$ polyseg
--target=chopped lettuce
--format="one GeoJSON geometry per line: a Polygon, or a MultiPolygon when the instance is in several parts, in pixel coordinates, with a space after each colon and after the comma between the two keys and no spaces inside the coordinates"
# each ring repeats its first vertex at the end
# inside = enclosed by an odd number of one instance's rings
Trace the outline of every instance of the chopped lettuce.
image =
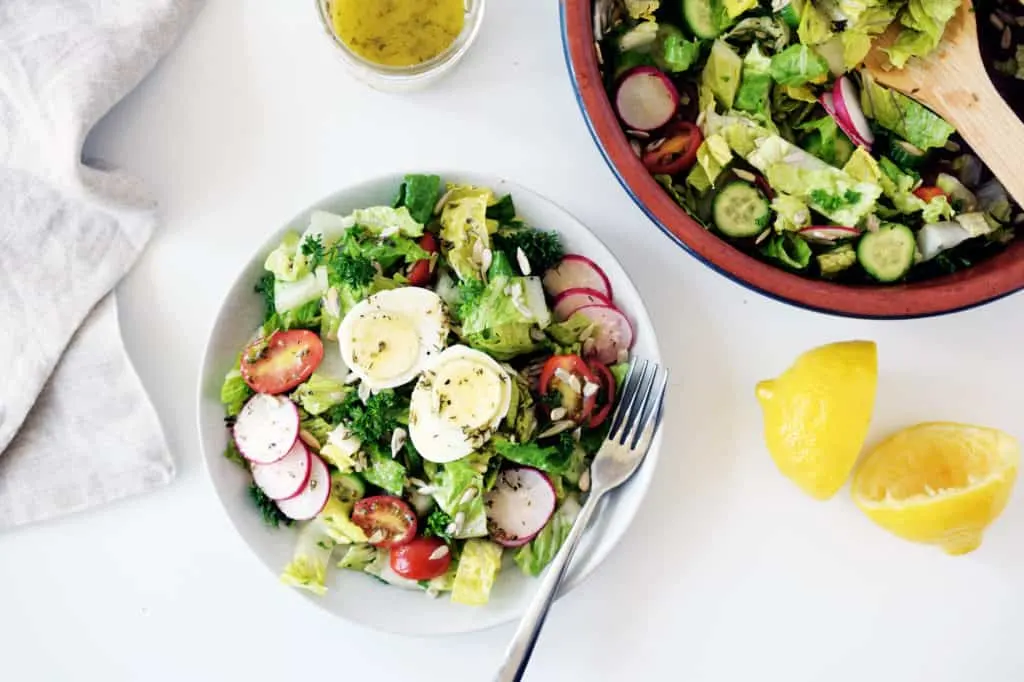
{"type": "Polygon", "coordinates": [[[519,464],[532,467],[551,474],[561,475],[567,473],[573,465],[573,457],[575,446],[575,440],[566,431],[564,437],[553,439],[554,443],[550,445],[542,445],[536,442],[526,442],[514,443],[507,439],[499,437],[494,439],[493,444],[497,453],[506,459],[519,464]]]}
{"type": "Polygon", "coordinates": [[[660,6],[660,0],[624,0],[625,6],[631,18],[641,20],[654,20],[654,14],[660,6]]]}
{"type": "Polygon", "coordinates": [[[388,206],[378,206],[362,209],[357,209],[351,214],[355,224],[378,236],[388,236],[398,234],[407,237],[420,237],[423,233],[423,225],[413,218],[408,207],[403,206],[396,209],[388,206]]]}
{"type": "Polygon", "coordinates": [[[327,434],[325,439],[317,438],[322,444],[320,455],[341,472],[349,473],[355,470],[362,448],[362,441],[351,430],[346,424],[340,424],[327,434]]]}
{"type": "Polygon", "coordinates": [[[729,144],[722,135],[714,134],[706,138],[698,149],[697,154],[697,161],[699,166],[703,171],[709,183],[713,187],[718,177],[731,160],[733,155],[729,144]]]}
{"type": "Polygon", "coordinates": [[[323,523],[325,531],[336,544],[366,543],[368,539],[363,530],[351,521],[351,514],[354,504],[340,501],[336,496],[332,495],[323,509],[317,517],[323,523]]]}
{"type": "Polygon", "coordinates": [[[769,108],[770,97],[773,79],[771,73],[772,60],[763,54],[756,42],[750,49],[743,61],[741,84],[736,93],[733,106],[738,110],[747,112],[766,122],[771,120],[769,108]]]}
{"type": "Polygon", "coordinates": [[[650,55],[658,34],[659,27],[657,23],[651,21],[640,23],[624,32],[618,37],[617,46],[620,53],[640,53],[650,55]]]}
{"type": "Polygon", "coordinates": [[[795,44],[771,58],[770,73],[773,80],[781,85],[790,86],[799,86],[808,83],[821,83],[827,78],[829,71],[828,63],[819,55],[803,44],[795,44]]]}
{"type": "Polygon", "coordinates": [[[680,73],[689,70],[700,56],[700,40],[690,40],[676,27],[668,24],[658,25],[656,40],[651,46],[651,54],[657,66],[667,72],[680,73]]]}
{"type": "Polygon", "coordinates": [[[849,244],[843,244],[838,247],[830,251],[816,255],[816,258],[821,275],[826,278],[833,277],[853,266],[857,261],[856,250],[849,244]]]}
{"type": "Polygon", "coordinates": [[[566,320],[550,325],[545,331],[549,338],[556,347],[558,354],[579,354],[582,344],[581,338],[587,330],[593,328],[593,322],[583,314],[575,313],[566,320]]]}
{"type": "Polygon", "coordinates": [[[405,176],[394,203],[395,209],[405,205],[411,217],[419,224],[425,224],[431,220],[440,189],[440,177],[436,175],[422,174],[413,174],[405,176]]]}
{"type": "Polygon", "coordinates": [[[758,0],[722,0],[725,12],[728,19],[734,19],[748,11],[757,8],[759,4],[758,0]]]}
{"type": "Polygon", "coordinates": [[[936,49],[944,33],[946,26],[955,14],[962,0],[910,0],[900,13],[899,20],[904,27],[894,44],[886,50],[890,60],[895,68],[902,68],[911,57],[926,56],[936,49]]]}
{"type": "Polygon", "coordinates": [[[341,402],[351,390],[336,380],[314,372],[307,381],[297,387],[290,397],[296,402],[308,413],[315,416],[321,415],[331,407],[341,402]]]}
{"type": "Polygon", "coordinates": [[[453,519],[459,514],[463,514],[461,526],[457,528],[454,537],[461,538],[481,537],[487,535],[487,523],[483,497],[484,485],[484,475],[488,461],[478,454],[444,464],[430,482],[436,489],[432,496],[442,510],[453,519]],[[476,490],[475,494],[467,493],[471,488],[476,490]]]}
{"type": "Polygon", "coordinates": [[[799,125],[796,129],[808,132],[808,137],[803,143],[807,151],[830,165],[841,168],[849,159],[854,146],[839,128],[832,116],[825,116],[820,118],[807,121],[799,125]]]}
{"type": "Polygon", "coordinates": [[[819,45],[826,42],[834,35],[832,18],[816,6],[816,4],[808,1],[803,4],[801,18],[798,30],[799,42],[809,46],[819,45]]]}
{"type": "MultiPolygon", "coordinates": [[[[512,380],[511,403],[505,419],[506,425],[521,443],[531,439],[537,428],[536,410],[529,383],[519,372],[509,371],[512,380]]],[[[512,368],[506,368],[507,371],[512,368]]]]}
{"type": "Polygon", "coordinates": [[[544,298],[543,289],[537,277],[519,277],[497,276],[491,279],[478,297],[458,308],[461,321],[461,337],[469,346],[482,350],[499,359],[507,359],[537,350],[544,335],[537,332],[551,324],[551,315],[544,298]]]}
{"type": "Polygon", "coordinates": [[[488,206],[494,202],[494,194],[490,189],[456,185],[448,185],[449,198],[444,205],[441,216],[441,246],[450,266],[461,280],[473,279],[482,280],[484,276],[482,264],[484,252],[491,249],[491,238],[486,215],[488,206]]]}
{"type": "Polygon", "coordinates": [[[305,255],[300,250],[300,235],[295,232],[288,232],[284,236],[280,245],[269,254],[264,263],[264,268],[274,274],[276,280],[280,282],[294,282],[309,274],[305,255]]]}
{"type": "Polygon", "coordinates": [[[518,549],[514,556],[515,562],[526,575],[538,576],[547,565],[552,561],[571,531],[572,526],[581,509],[579,503],[573,495],[568,495],[538,535],[527,544],[518,549]]]}
{"type": "Polygon", "coordinates": [[[253,391],[245,382],[236,363],[236,366],[226,374],[220,392],[220,401],[225,407],[226,414],[230,417],[238,415],[246,401],[252,396],[253,391]]]}
{"type": "Polygon", "coordinates": [[[716,40],[713,44],[706,64],[702,73],[702,83],[707,86],[721,104],[727,108],[732,108],[740,85],[743,66],[743,60],[724,40],[716,40]]]}
{"type": "Polygon", "coordinates": [[[809,264],[812,253],[810,248],[804,239],[790,232],[782,234],[771,235],[761,246],[761,252],[767,257],[775,260],[792,269],[801,270],[806,268],[809,264]]]}
{"type": "Polygon", "coordinates": [[[309,272],[296,280],[286,280],[276,279],[274,285],[274,299],[277,313],[284,313],[320,299],[328,289],[328,273],[326,267],[321,266],[317,268],[315,272],[309,272]]]}
{"type": "Polygon", "coordinates": [[[924,150],[944,146],[955,130],[953,126],[924,106],[909,97],[881,85],[867,72],[862,72],[861,104],[866,116],[910,143],[924,150]]]}
{"type": "Polygon", "coordinates": [[[369,448],[367,468],[361,472],[366,481],[383,489],[391,494],[400,496],[403,492],[406,475],[405,466],[391,457],[389,453],[380,452],[377,448],[369,448]]]}
{"type": "Polygon", "coordinates": [[[326,594],[326,575],[329,562],[335,543],[322,520],[317,517],[305,525],[299,532],[292,560],[284,569],[280,577],[281,581],[288,585],[307,590],[318,595],[326,594]]]}
{"type": "Polygon", "coordinates": [[[502,547],[488,540],[473,539],[466,542],[463,547],[452,588],[452,602],[468,605],[484,605],[489,600],[490,592],[501,567],[502,547]]]}
{"type": "Polygon", "coordinates": [[[346,550],[337,564],[337,568],[363,571],[374,562],[380,552],[374,546],[367,544],[353,544],[348,546],[346,550]]]}
{"type": "Polygon", "coordinates": [[[857,148],[843,167],[843,171],[856,180],[867,183],[879,184],[882,173],[878,163],[864,147],[857,146],[857,148]]]}
{"type": "Polygon", "coordinates": [[[348,230],[356,224],[351,215],[347,216],[342,216],[322,210],[311,211],[308,227],[302,235],[300,245],[310,240],[318,240],[324,247],[328,247],[343,237],[348,230]]]}
{"type": "Polygon", "coordinates": [[[779,192],[772,201],[772,208],[776,215],[774,226],[775,232],[797,231],[809,226],[811,222],[811,213],[805,202],[793,196],[779,192]]]}

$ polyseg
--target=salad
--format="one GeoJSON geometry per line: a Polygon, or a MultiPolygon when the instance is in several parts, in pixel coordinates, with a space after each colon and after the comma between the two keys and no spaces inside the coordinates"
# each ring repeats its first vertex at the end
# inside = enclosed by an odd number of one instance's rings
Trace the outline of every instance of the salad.
{"type": "Polygon", "coordinates": [[[882,86],[861,66],[876,37],[895,24],[899,35],[886,52],[895,69],[934,50],[961,0],[774,0],[622,0],[605,23],[603,40],[596,45],[609,94],[634,151],[659,183],[693,218],[746,252],[804,276],[850,283],[890,283],[927,278],[965,268],[1006,246],[1024,217],[1003,188],[945,120],[910,97],[882,86]]]}
{"type": "Polygon", "coordinates": [[[323,595],[331,566],[364,572],[395,586],[423,590],[433,596],[449,591],[455,603],[486,604],[506,553],[525,574],[537,576],[562,545],[589,489],[589,463],[606,436],[609,416],[628,364],[634,329],[614,303],[611,284],[601,268],[583,255],[565,254],[557,233],[533,229],[517,217],[512,196],[499,197],[486,187],[446,184],[437,175],[408,175],[391,206],[364,207],[345,215],[314,211],[302,233],[290,232],[266,258],[265,273],[254,286],[266,301],[264,319],[225,377],[221,392],[230,436],[225,455],[246,469],[253,506],[270,526],[298,524],[294,556],[280,577],[288,584],[323,595]]]}

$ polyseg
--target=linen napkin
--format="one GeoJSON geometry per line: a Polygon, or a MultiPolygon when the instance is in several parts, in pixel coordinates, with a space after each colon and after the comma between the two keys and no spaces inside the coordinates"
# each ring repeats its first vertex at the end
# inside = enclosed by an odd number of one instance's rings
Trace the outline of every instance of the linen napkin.
{"type": "Polygon", "coordinates": [[[94,124],[141,81],[185,29],[198,3],[194,0],[0,0],[0,357],[4,365],[0,373],[0,529],[58,516],[150,490],[171,481],[175,472],[158,419],[124,350],[113,290],[138,257],[156,225],[156,207],[139,182],[119,172],[90,167],[81,161],[83,142],[94,124]]]}

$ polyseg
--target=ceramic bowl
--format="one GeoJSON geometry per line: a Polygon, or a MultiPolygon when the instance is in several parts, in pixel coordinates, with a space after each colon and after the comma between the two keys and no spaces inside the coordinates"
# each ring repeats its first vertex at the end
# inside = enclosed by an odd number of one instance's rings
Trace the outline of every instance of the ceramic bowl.
{"type": "MultiPolygon", "coordinates": [[[[218,393],[224,376],[262,319],[262,301],[252,288],[263,271],[263,260],[289,229],[304,229],[311,211],[321,209],[346,214],[357,208],[390,203],[404,175],[394,174],[344,189],[312,205],[266,236],[223,299],[212,325],[199,377],[198,428],[205,465],[214,488],[234,528],[274,579],[268,581],[268,589],[292,590],[296,598],[358,624],[385,631],[413,635],[443,635],[480,630],[519,618],[535,590],[539,580],[523,576],[507,551],[503,567],[486,607],[469,607],[453,603],[446,597],[431,599],[424,593],[385,585],[370,576],[353,571],[335,570],[328,577],[328,595],[320,597],[274,582],[293,554],[296,537],[294,528],[268,529],[246,495],[251,476],[243,469],[223,456],[228,437],[218,393]]],[[[614,290],[616,304],[631,318],[637,332],[634,354],[659,362],[660,354],[652,324],[639,293],[612,254],[587,228],[549,200],[525,188],[496,177],[462,172],[441,172],[443,179],[490,187],[500,195],[511,192],[519,214],[530,224],[559,232],[568,251],[587,255],[607,273],[614,290]]],[[[560,592],[562,596],[591,574],[626,532],[651,482],[660,449],[660,433],[635,477],[610,497],[583,541],[560,592]]]]}
{"type": "Polygon", "coordinates": [[[745,254],[694,221],[662,188],[644,167],[631,148],[605,91],[596,53],[593,28],[592,0],[561,0],[560,7],[564,52],[572,83],[584,117],[594,139],[616,177],[635,202],[664,233],[689,253],[713,269],[742,285],[768,296],[797,306],[831,314],[868,318],[915,318],[958,311],[992,301],[1024,288],[1024,240],[1017,240],[1001,253],[960,272],[919,282],[889,286],[849,286],[801,277],[745,254]]]}

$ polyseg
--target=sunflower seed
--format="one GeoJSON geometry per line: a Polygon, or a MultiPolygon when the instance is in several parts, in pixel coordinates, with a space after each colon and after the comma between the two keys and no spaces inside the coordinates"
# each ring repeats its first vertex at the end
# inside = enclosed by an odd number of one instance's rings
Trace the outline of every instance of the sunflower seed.
{"type": "Polygon", "coordinates": [[[602,50],[599,42],[595,41],[594,44],[596,58],[599,65],[603,66],[604,60],[602,50]]]}
{"type": "Polygon", "coordinates": [[[582,393],[584,397],[589,397],[595,395],[598,391],[600,387],[599,384],[594,383],[587,381],[583,387],[582,393]]]}
{"type": "Polygon", "coordinates": [[[624,349],[620,349],[617,354],[617,363],[621,364],[627,362],[629,358],[628,350],[624,349]]]}
{"type": "Polygon", "coordinates": [[[586,356],[592,354],[595,346],[595,340],[592,338],[588,338],[583,341],[581,352],[586,356]]]}
{"type": "Polygon", "coordinates": [[[365,404],[367,403],[371,395],[371,389],[369,385],[364,382],[361,382],[357,390],[357,394],[361,402],[365,404]]]}
{"type": "Polygon", "coordinates": [[[949,140],[945,145],[945,149],[951,152],[956,153],[960,152],[961,148],[959,144],[953,140],[949,140]]]}
{"type": "Polygon", "coordinates": [[[299,431],[299,438],[308,446],[318,451],[320,450],[321,446],[318,440],[306,430],[304,429],[299,431]]]}
{"type": "Polygon", "coordinates": [[[739,178],[747,182],[754,183],[756,180],[756,176],[748,171],[742,169],[733,169],[734,174],[739,178]]]}
{"type": "Polygon", "coordinates": [[[450,536],[455,535],[456,531],[456,526],[454,522],[452,522],[447,525],[445,529],[445,533],[450,536]]]}
{"type": "Polygon", "coordinates": [[[642,156],[642,149],[640,144],[635,140],[630,140],[629,144],[635,154],[638,158],[642,156]]]}
{"type": "Polygon", "coordinates": [[[545,430],[537,435],[537,439],[545,438],[556,435],[574,427],[576,423],[570,420],[564,420],[555,422],[545,430]]]}
{"type": "Polygon", "coordinates": [[[763,231],[763,232],[759,234],[755,240],[755,245],[762,243],[771,233],[773,229],[769,228],[763,231]]]}
{"type": "Polygon", "coordinates": [[[430,255],[428,269],[431,274],[435,271],[439,256],[439,255],[436,251],[430,255]]]}
{"type": "Polygon", "coordinates": [[[460,499],[460,504],[464,505],[467,504],[474,499],[478,492],[477,488],[475,486],[471,486],[465,491],[460,499]]]}
{"type": "Polygon", "coordinates": [[[661,147],[665,143],[666,139],[664,138],[659,138],[653,142],[648,145],[646,149],[649,153],[655,151],[661,147]]]}
{"type": "Polygon", "coordinates": [[[439,560],[443,558],[448,555],[450,550],[447,545],[441,545],[436,549],[429,555],[429,559],[433,561],[439,560]]]}
{"type": "Polygon", "coordinates": [[[515,308],[525,317],[532,319],[533,315],[531,310],[524,304],[520,297],[514,296],[510,298],[515,308]]]}
{"type": "Polygon", "coordinates": [[[431,496],[438,491],[438,487],[431,485],[425,485],[417,488],[416,492],[422,495],[427,497],[431,496]]]}
{"type": "Polygon", "coordinates": [[[590,489],[591,478],[589,469],[584,471],[579,480],[578,486],[581,492],[586,492],[590,489]]]}
{"type": "Polygon", "coordinates": [[[639,139],[646,140],[650,138],[650,133],[645,131],[630,129],[626,131],[628,135],[639,139]]]}
{"type": "Polygon", "coordinates": [[[521,247],[517,247],[516,252],[516,259],[523,276],[530,276],[531,272],[531,265],[525,253],[521,247]]]}
{"type": "Polygon", "coordinates": [[[998,30],[1003,30],[1005,26],[1005,22],[996,14],[994,13],[989,16],[990,23],[998,30]]]}
{"type": "Polygon", "coordinates": [[[392,225],[382,230],[380,234],[381,239],[389,238],[397,234],[399,230],[398,226],[392,225]]]}
{"type": "Polygon", "coordinates": [[[581,438],[582,434],[582,427],[577,427],[572,434],[574,441],[579,442],[581,438]]]}
{"type": "Polygon", "coordinates": [[[407,480],[409,480],[409,484],[418,488],[426,487],[427,483],[421,479],[416,477],[411,477],[407,480]]]}
{"type": "Polygon", "coordinates": [[[1003,31],[1001,39],[1000,47],[1004,50],[1009,50],[1012,44],[1012,33],[1011,28],[1007,26],[1003,31]]]}
{"type": "Polygon", "coordinates": [[[579,393],[582,387],[581,386],[578,377],[561,367],[555,368],[555,376],[561,381],[567,384],[575,393],[579,393]]]}
{"type": "Polygon", "coordinates": [[[553,421],[557,421],[561,420],[565,418],[567,414],[567,410],[563,407],[557,407],[551,411],[550,416],[553,421]]]}
{"type": "Polygon", "coordinates": [[[453,523],[455,527],[455,534],[458,534],[462,532],[463,527],[465,520],[465,513],[460,511],[454,516],[453,523]]]}
{"type": "Polygon", "coordinates": [[[375,544],[379,543],[384,540],[386,536],[384,531],[380,530],[377,530],[367,538],[370,544],[375,544]]]}
{"type": "Polygon", "coordinates": [[[484,247],[482,241],[476,240],[473,245],[472,250],[472,257],[474,261],[478,262],[482,262],[483,254],[484,247]]]}
{"type": "Polygon", "coordinates": [[[435,205],[433,210],[433,214],[436,215],[440,214],[450,198],[454,190],[448,189],[440,198],[435,205]]]}
{"type": "Polygon", "coordinates": [[[328,314],[334,317],[340,317],[340,304],[338,290],[334,287],[330,287],[325,295],[324,304],[328,314]]]}
{"type": "Polygon", "coordinates": [[[493,259],[493,252],[489,249],[484,249],[481,254],[481,268],[484,272],[488,271],[492,263],[493,259]]]}
{"type": "Polygon", "coordinates": [[[401,427],[396,427],[393,431],[391,441],[391,452],[392,458],[395,458],[404,446],[407,438],[407,433],[405,429],[401,427]]]}
{"type": "Polygon", "coordinates": [[[537,341],[544,341],[546,337],[543,331],[536,327],[531,327],[530,332],[530,336],[532,340],[537,341]]]}

